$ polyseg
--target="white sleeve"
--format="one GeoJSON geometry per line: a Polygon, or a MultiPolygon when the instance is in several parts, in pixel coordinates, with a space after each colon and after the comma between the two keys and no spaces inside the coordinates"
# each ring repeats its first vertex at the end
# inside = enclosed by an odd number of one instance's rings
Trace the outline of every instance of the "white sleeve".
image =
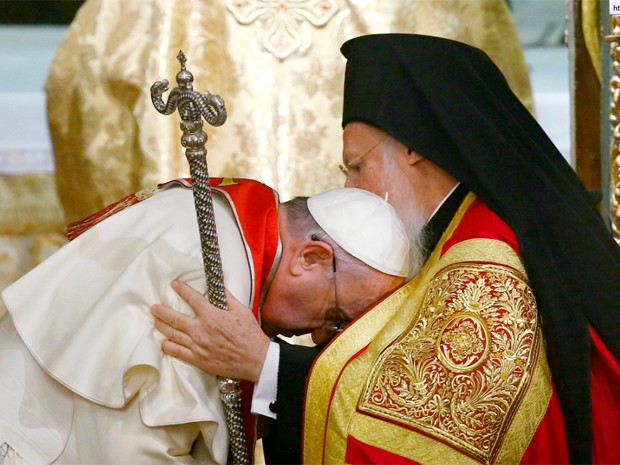
{"type": "Polygon", "coordinates": [[[258,414],[271,418],[276,419],[277,415],[270,407],[275,404],[277,397],[277,385],[279,362],[280,348],[277,343],[271,341],[268,350],[259,379],[254,388],[251,409],[251,413],[258,414]]]}

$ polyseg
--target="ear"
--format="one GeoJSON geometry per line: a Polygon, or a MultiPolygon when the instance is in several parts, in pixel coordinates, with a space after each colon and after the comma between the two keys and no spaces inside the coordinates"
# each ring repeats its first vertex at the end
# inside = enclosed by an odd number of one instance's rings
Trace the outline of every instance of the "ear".
{"type": "Polygon", "coordinates": [[[309,240],[302,244],[297,251],[296,255],[291,262],[291,273],[294,275],[299,275],[314,269],[320,269],[331,266],[333,259],[333,250],[330,245],[322,241],[315,241],[309,240]]]}
{"type": "Polygon", "coordinates": [[[407,163],[411,166],[412,166],[418,163],[423,160],[425,158],[418,153],[413,150],[414,149],[407,148],[407,163]]]}

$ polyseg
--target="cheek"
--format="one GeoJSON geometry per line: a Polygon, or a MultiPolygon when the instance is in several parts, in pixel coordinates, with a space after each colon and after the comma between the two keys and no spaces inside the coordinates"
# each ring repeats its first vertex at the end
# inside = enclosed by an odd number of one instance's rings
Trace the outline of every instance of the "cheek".
{"type": "Polygon", "coordinates": [[[281,329],[305,329],[317,327],[322,325],[324,320],[322,311],[317,304],[317,302],[312,300],[307,302],[300,302],[286,309],[276,306],[270,308],[269,311],[263,311],[263,320],[281,329]]]}
{"type": "Polygon", "coordinates": [[[379,196],[383,197],[386,191],[389,191],[386,181],[381,171],[377,170],[367,170],[363,175],[364,176],[360,176],[359,181],[357,187],[371,192],[379,196]]]}
{"type": "Polygon", "coordinates": [[[281,313],[279,305],[271,305],[267,301],[263,307],[261,316],[263,324],[266,324],[270,326],[275,326],[279,325],[281,318],[281,313]]]}
{"type": "Polygon", "coordinates": [[[382,197],[391,190],[391,184],[389,180],[389,176],[381,159],[374,159],[372,160],[368,160],[359,173],[357,187],[371,192],[382,197]]]}
{"type": "Polygon", "coordinates": [[[325,313],[319,301],[320,299],[312,300],[306,302],[296,310],[294,320],[298,328],[314,328],[322,326],[324,322],[325,313]]]}

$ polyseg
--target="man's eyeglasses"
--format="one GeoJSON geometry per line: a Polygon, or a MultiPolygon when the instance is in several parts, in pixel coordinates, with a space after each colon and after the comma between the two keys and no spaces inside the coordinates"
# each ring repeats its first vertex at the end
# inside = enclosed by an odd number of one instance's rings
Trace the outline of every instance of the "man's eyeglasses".
{"type": "MultiPolygon", "coordinates": [[[[345,326],[350,322],[339,319],[333,320],[326,320],[327,326],[332,332],[337,333],[344,331],[345,326]]],[[[336,275],[337,277],[336,258],[335,254],[333,254],[333,260],[332,265],[333,273],[332,273],[334,284],[334,293],[335,309],[338,313],[340,310],[338,299],[338,289],[336,275]]]]}
{"type": "Polygon", "coordinates": [[[348,162],[343,163],[338,165],[342,173],[348,178],[350,175],[350,169],[358,163],[366,156],[389,137],[385,137],[372,146],[368,149],[348,162]]]}
{"type": "MultiPolygon", "coordinates": [[[[344,330],[345,326],[350,322],[340,319],[331,319],[326,316],[325,323],[325,327],[335,333],[338,333],[344,330]]],[[[333,308],[337,313],[340,309],[338,299],[337,281],[336,276],[337,272],[336,257],[335,253],[332,248],[333,255],[332,256],[332,276],[334,284],[334,306],[333,308]]],[[[310,237],[314,241],[322,241],[315,233],[310,237]]]]}

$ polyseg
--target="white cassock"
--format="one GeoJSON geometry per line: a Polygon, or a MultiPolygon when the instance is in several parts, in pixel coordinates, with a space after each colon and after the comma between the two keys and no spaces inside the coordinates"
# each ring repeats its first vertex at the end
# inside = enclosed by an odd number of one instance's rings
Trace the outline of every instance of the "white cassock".
{"type": "MultiPolygon", "coordinates": [[[[162,353],[160,346],[162,336],[154,330],[149,306],[161,302],[190,315],[192,311],[170,287],[172,280],[179,277],[204,294],[206,290],[192,191],[180,188],[170,188],[120,212],[91,228],[1,293],[9,313],[0,310],[0,445],[29,464],[99,464],[226,463],[228,440],[223,411],[215,378],[187,364],[162,353]]],[[[251,290],[250,269],[237,224],[226,202],[215,195],[214,204],[226,286],[239,300],[249,306],[251,290]]]]}

